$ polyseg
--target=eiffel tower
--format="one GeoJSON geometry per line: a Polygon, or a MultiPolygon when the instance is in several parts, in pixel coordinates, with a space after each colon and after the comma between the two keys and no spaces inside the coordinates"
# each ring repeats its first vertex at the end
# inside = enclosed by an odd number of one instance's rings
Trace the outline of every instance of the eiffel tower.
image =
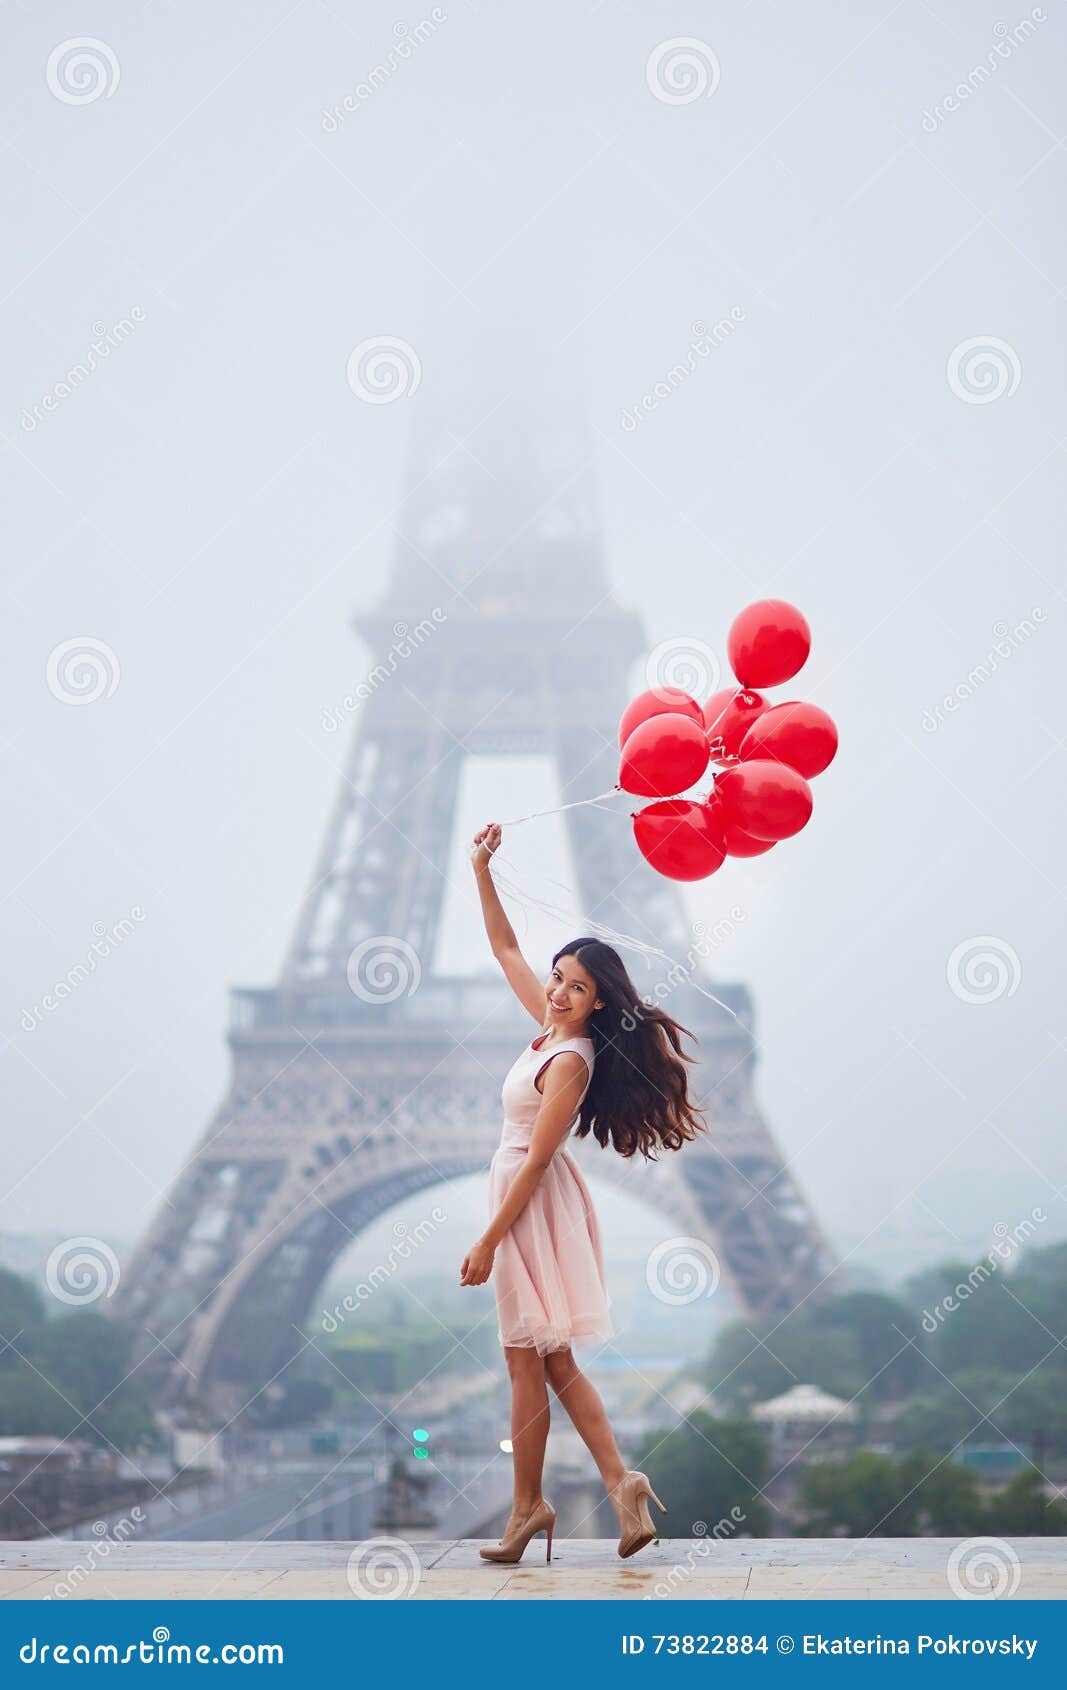
{"type": "MultiPolygon", "coordinates": [[[[114,1302],[141,1337],[141,1356],[164,1401],[238,1403],[281,1372],[301,1348],[299,1330],[333,1261],[373,1219],[414,1192],[485,1170],[500,1133],[500,1083],[532,1025],[501,977],[448,977],[432,969],[446,892],[444,875],[465,756],[546,754],[555,760],[562,803],[612,789],[617,777],[616,724],[647,641],[639,616],[615,601],[606,570],[587,438],[534,407],[497,413],[474,441],[426,428],[395,529],[391,574],[381,602],[354,618],[376,661],[361,685],[335,805],[276,985],[233,992],[231,1088],[139,1246],[114,1302]]],[[[587,1139],[581,1148],[588,1174],[654,1203],[668,1237],[701,1238],[714,1249],[742,1312],[778,1316],[818,1289],[832,1265],[826,1245],[754,1101],[752,1007],[743,985],[714,985],[730,1015],[687,985],[673,984],[668,1008],[700,1041],[690,1079],[711,1133],[651,1166],[630,1163],[587,1139]]],[[[581,908],[594,922],[638,937],[681,961],[694,943],[677,890],[639,858],[625,806],[564,811],[581,908]]],[[[644,993],[659,977],[630,969],[644,993]]]]}

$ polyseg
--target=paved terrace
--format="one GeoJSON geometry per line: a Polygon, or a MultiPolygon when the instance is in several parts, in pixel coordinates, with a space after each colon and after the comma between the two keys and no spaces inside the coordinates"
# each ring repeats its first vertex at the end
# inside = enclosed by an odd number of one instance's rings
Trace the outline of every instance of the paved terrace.
{"type": "Polygon", "coordinates": [[[944,1539],[660,1540],[625,1563],[617,1558],[612,1540],[556,1539],[551,1565],[547,1565],[543,1538],[532,1541],[521,1564],[504,1568],[481,1561],[478,1540],[393,1543],[401,1553],[383,1554],[381,1538],[368,1543],[267,1541],[195,1542],[32,1541],[0,1543],[0,1599],[163,1599],[346,1600],[395,1592],[409,1599],[822,1599],[951,1598],[957,1595],[948,1575],[952,1551],[966,1540],[959,1578],[971,1589],[991,1570],[998,1594],[1023,1599],[1067,1598],[1067,1538],[1021,1538],[1005,1541],[944,1539]],[[998,1544],[983,1561],[982,1543],[998,1544]]]}

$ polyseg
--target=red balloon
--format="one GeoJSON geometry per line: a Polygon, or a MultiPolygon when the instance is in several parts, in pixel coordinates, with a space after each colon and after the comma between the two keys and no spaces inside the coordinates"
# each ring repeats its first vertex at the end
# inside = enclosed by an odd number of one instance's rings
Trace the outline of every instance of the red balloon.
{"type": "Polygon", "coordinates": [[[768,702],[758,693],[732,687],[717,692],[702,706],[702,715],[711,742],[722,741],[722,755],[735,756],[739,754],[741,742],[748,730],[762,713],[768,709],[768,702]]]}
{"type": "Polygon", "coordinates": [[[787,765],[809,780],[826,769],[835,756],[838,746],[838,733],[832,718],[818,707],[803,701],[789,701],[768,709],[745,735],[739,754],[742,760],[770,758],[787,765]]]}
{"type": "Polygon", "coordinates": [[[727,855],[740,858],[746,858],[758,856],[774,848],[775,841],[760,839],[747,833],[724,814],[721,802],[717,804],[713,796],[707,805],[716,823],[721,829],[727,855]]]}
{"type": "Polygon", "coordinates": [[[653,715],[638,725],[626,740],[620,759],[619,786],[633,794],[656,798],[667,798],[685,791],[699,779],[707,767],[709,754],[706,732],[701,724],[678,712],[653,715]]]}
{"type": "Polygon", "coordinates": [[[794,835],[805,826],[812,812],[812,794],[806,780],[787,764],[769,759],[759,759],[740,763],[722,772],[716,779],[715,792],[722,802],[724,816],[758,839],[777,841],[794,835]]]}
{"type": "Polygon", "coordinates": [[[730,664],[739,682],[746,687],[760,687],[777,685],[792,678],[802,667],[810,652],[811,637],[808,623],[799,609],[783,600],[767,599],[751,604],[739,613],[729,631],[727,648],[730,664]]]}
{"type": "Polygon", "coordinates": [[[627,707],[619,722],[619,744],[620,750],[636,727],[656,714],[676,713],[688,716],[699,724],[703,720],[698,702],[679,688],[663,686],[651,689],[639,695],[627,707]]]}
{"type": "Polygon", "coordinates": [[[667,799],[647,806],[633,816],[634,834],[638,847],[649,864],[660,873],[675,880],[688,881],[703,879],[716,871],[724,861],[726,853],[721,826],[704,803],[681,799],[667,799]]]}

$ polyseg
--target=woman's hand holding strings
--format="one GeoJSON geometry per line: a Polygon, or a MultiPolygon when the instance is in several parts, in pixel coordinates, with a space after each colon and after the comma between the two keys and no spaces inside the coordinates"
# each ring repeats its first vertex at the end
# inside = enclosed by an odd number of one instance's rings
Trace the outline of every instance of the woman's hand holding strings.
{"type": "Polygon", "coordinates": [[[481,872],[488,864],[491,857],[501,843],[502,833],[499,824],[490,823],[475,834],[471,859],[475,872],[481,872]]]}

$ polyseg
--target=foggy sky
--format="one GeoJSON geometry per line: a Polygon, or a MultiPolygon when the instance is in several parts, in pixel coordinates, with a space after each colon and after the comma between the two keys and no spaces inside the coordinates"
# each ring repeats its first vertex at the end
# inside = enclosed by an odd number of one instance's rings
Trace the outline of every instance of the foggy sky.
{"type": "MultiPolygon", "coordinates": [[[[5,587],[3,1230],[127,1238],[138,1235],[226,1090],[226,988],[274,980],[331,806],[346,743],[320,720],[375,661],[348,625],[385,587],[418,406],[445,404],[458,367],[502,388],[522,366],[562,371],[596,448],[606,551],[616,598],[643,616],[649,642],[696,641],[724,665],[726,628],[743,603],[776,594],[800,604],[816,635],[808,668],[781,696],[809,696],[836,716],[843,740],[804,834],[685,893],[692,920],[745,911],[713,974],[747,982],[756,1005],[758,1099],[836,1248],[889,1274],[937,1255],[969,1255],[1040,1206],[1043,1243],[1067,1233],[1064,1188],[1062,550],[1063,14],[950,4],[514,7],[456,4],[401,15],[433,26],[400,58],[394,6],[197,2],[90,14],[65,3],[5,11],[4,87],[5,587]],[[390,404],[362,403],[345,376],[353,347],[386,335],[417,350],[418,390],[390,404]],[[120,71],[109,93],[85,102],[57,97],[46,70],[54,47],[99,29],[120,71]],[[117,685],[91,705],[65,704],[49,685],[49,655],[87,636],[115,654],[117,685]],[[697,38],[713,92],[676,104],[649,89],[649,55],[679,36],[697,38]],[[130,933],[58,1010],[33,1019],[44,994],[124,918],[130,933]],[[972,940],[994,955],[993,986],[949,987],[950,958],[972,940]],[[696,334],[733,314],[734,330],[660,397],[696,334]],[[123,323],[96,369],[50,406],[67,373],[123,323]]],[[[503,792],[470,784],[475,819],[550,803],[518,774],[503,792]]],[[[451,913],[450,966],[485,967],[481,930],[451,913]]],[[[545,968],[551,932],[530,956],[545,968]]]]}

